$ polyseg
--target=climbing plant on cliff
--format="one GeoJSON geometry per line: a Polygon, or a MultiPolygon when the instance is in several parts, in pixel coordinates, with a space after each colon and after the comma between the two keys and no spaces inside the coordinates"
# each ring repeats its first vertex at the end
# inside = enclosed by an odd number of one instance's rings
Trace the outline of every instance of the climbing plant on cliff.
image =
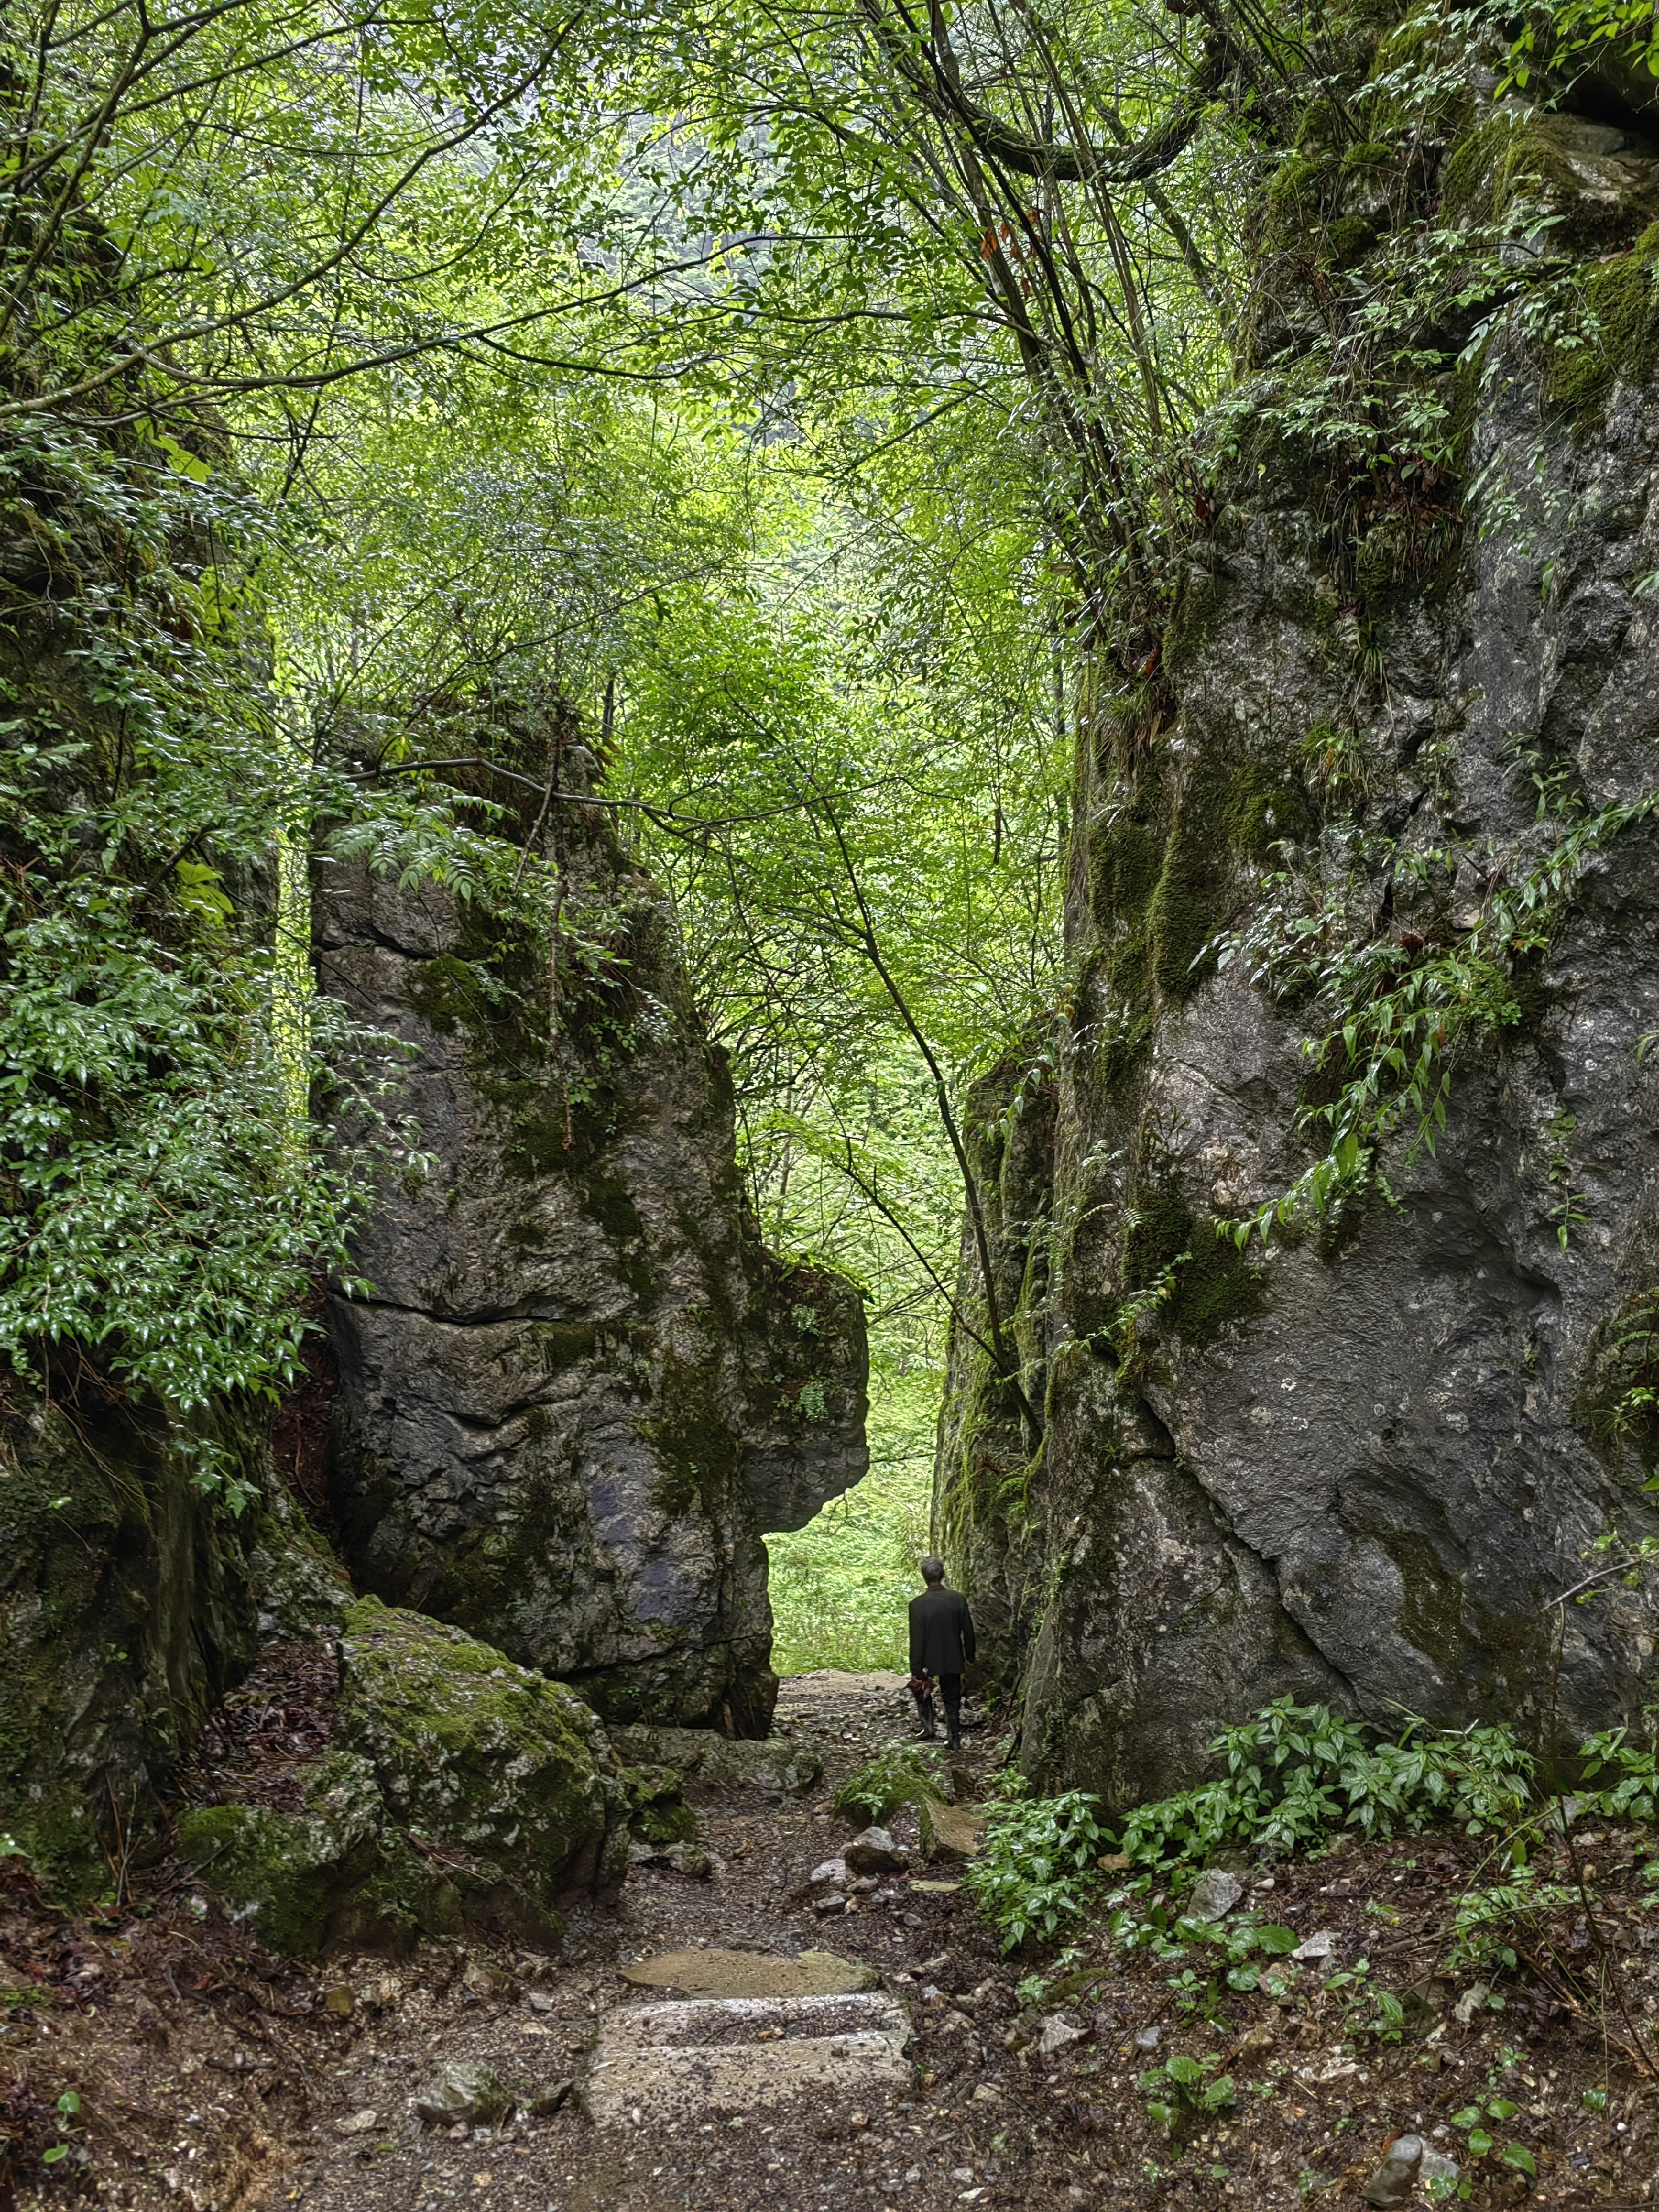
{"type": "MultiPolygon", "coordinates": [[[[349,1042],[285,973],[279,946],[275,854],[304,830],[310,802],[299,765],[275,732],[257,680],[256,635],[232,564],[258,523],[212,441],[198,441],[217,469],[174,440],[56,416],[10,436],[0,468],[0,515],[10,553],[10,598],[0,637],[0,798],[4,869],[0,885],[0,1163],[7,1236],[0,1270],[0,1352],[13,1373],[37,1378],[43,1358],[88,1356],[185,1414],[210,1394],[265,1387],[290,1366],[301,1328],[299,1296],[317,1264],[343,1264],[363,1160],[314,1157],[301,1118],[311,1084],[344,1075],[349,1042]]],[[[361,1103],[373,1119],[373,1074],[361,1103]]]]}

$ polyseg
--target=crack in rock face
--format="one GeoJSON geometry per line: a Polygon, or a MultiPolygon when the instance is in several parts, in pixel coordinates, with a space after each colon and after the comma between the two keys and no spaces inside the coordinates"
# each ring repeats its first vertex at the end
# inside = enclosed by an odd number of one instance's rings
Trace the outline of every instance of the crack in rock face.
{"type": "MultiPolygon", "coordinates": [[[[371,1296],[330,1292],[327,1317],[339,1374],[328,1451],[330,1500],[358,1587],[460,1625],[522,1663],[570,1681],[606,1720],[765,1735],[775,1696],[763,1534],[796,1527],[864,1474],[867,1356],[860,1296],[840,1277],[777,1261],[761,1244],[737,1176],[731,1083],[692,1006],[665,895],[626,858],[599,809],[568,805],[544,832],[563,879],[556,975],[544,941],[425,887],[405,891],[352,863],[324,871],[316,890],[315,944],[320,987],[409,1051],[396,1079],[435,1168],[426,1180],[383,1188],[353,1255],[371,1296]]],[[[562,788],[580,789],[586,755],[568,749],[562,788]]],[[[540,759],[554,736],[525,734],[540,759]]]]}

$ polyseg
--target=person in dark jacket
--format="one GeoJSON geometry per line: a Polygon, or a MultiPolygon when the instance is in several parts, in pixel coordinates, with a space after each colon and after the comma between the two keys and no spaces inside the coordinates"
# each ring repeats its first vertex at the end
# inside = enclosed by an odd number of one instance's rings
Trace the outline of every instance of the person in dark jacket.
{"type": "Polygon", "coordinates": [[[975,1632],[967,1601],[960,1593],[945,1587],[945,1562],[931,1556],[920,1564],[927,1589],[909,1605],[911,1689],[921,1723],[918,1735],[926,1740],[936,1740],[937,1729],[933,1700],[933,1677],[937,1675],[945,1709],[947,1745],[953,1749],[960,1745],[960,1714],[963,1669],[976,1657],[975,1632]]]}

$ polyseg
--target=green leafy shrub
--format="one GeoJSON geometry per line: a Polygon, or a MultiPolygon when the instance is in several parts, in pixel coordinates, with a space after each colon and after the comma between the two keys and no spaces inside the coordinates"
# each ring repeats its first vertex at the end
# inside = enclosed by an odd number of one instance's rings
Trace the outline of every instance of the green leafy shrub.
{"type": "Polygon", "coordinates": [[[836,1810],[885,1825],[903,1805],[946,1802],[947,1795],[936,1762],[917,1747],[890,1746],[842,1784],[831,1801],[836,1810]]]}
{"type": "MultiPolygon", "coordinates": [[[[1393,1741],[1321,1706],[1298,1708],[1286,1697],[1212,1740],[1211,1752],[1228,1770],[1220,1779],[1133,1809],[1123,1820],[1119,1849],[1132,1874],[1103,1901],[1112,1940],[1185,1966],[1194,1949],[1220,1951],[1212,1979],[1189,1967],[1176,1994],[1189,2008],[1215,1996],[1221,1977],[1234,1991],[1253,1990],[1273,1968],[1255,1962],[1295,1948],[1291,1930],[1258,1924],[1247,1911],[1210,1923],[1184,1914],[1178,1901],[1195,1869],[1224,1850],[1286,1851],[1317,1844],[1339,1831],[1378,1838],[1418,1831],[1436,1819],[1459,1820],[1472,1832],[1505,1832],[1507,1872],[1501,1884],[1468,1894],[1459,1911],[1456,1963],[1514,1965],[1510,1926],[1559,1903],[1565,1893],[1535,1887],[1525,1859],[1542,1809],[1534,1758],[1503,1725],[1444,1730],[1413,1718],[1393,1741]],[[1172,1876],[1176,1901],[1145,1904],[1157,1875],[1172,1876]]],[[[1104,1841],[1097,1799],[1077,1790],[1051,1800],[1030,1800],[1016,1778],[989,1819],[979,1860],[966,1877],[981,1910],[1009,1949],[1030,1936],[1051,1942],[1074,1930],[1102,1884],[1097,1846],[1104,1841]]],[[[1576,1798],[1580,1811],[1617,1820],[1659,1819],[1659,1754],[1628,1742],[1621,1728],[1586,1737],[1580,1749],[1586,1778],[1576,1798]]]]}
{"type": "Polygon", "coordinates": [[[1524,1865],[1516,1868],[1501,1881],[1467,1891],[1458,1902],[1453,1946],[1448,1956],[1448,1970],[1455,1973],[1471,1968],[1516,1967],[1518,1947],[1548,1913],[1576,1909],[1581,1900],[1578,1890],[1570,1885],[1537,1881],[1535,1870],[1524,1865]]]}
{"type": "Polygon", "coordinates": [[[1481,2160],[1496,2150],[1501,2164],[1529,2179],[1536,2177],[1536,2165],[1533,2154],[1524,2145],[1512,2140],[1499,2148],[1491,2123],[1503,2124],[1514,2118],[1519,2107],[1510,2100],[1499,2097],[1469,2104],[1449,2116],[1449,2125],[1464,2135],[1462,2151],[1469,2160],[1481,2160]]]}
{"type": "Polygon", "coordinates": [[[1289,1850],[1310,1844],[1335,1829],[1354,1829],[1368,1838],[1413,1830],[1437,1817],[1457,1817],[1476,1830],[1517,1818],[1533,1798],[1534,1761],[1505,1727],[1439,1731],[1413,1719],[1395,1741],[1373,1742],[1371,1731],[1322,1707],[1298,1708],[1286,1697],[1213,1740],[1210,1749],[1228,1768],[1222,1779],[1138,1808],[1125,1818],[1121,1848],[1133,1863],[1151,1866],[1202,1863],[1218,1849],[1232,1846],[1289,1850]]]}
{"type": "Polygon", "coordinates": [[[1659,1815],[1659,1754],[1627,1743],[1626,1728],[1595,1733],[1584,1740],[1579,1754],[1584,1762],[1584,1784],[1577,1794],[1582,1809],[1611,1820],[1654,1821],[1659,1815]]]}
{"type": "Polygon", "coordinates": [[[1006,1952],[1030,1938],[1054,1942],[1083,1918],[1099,1883],[1096,1862],[1105,1838],[1097,1818],[1098,1799],[1078,1790],[1051,1798],[1029,1798],[1018,1778],[1012,1778],[989,1813],[978,1856],[966,1871],[965,1884],[1006,1952]]]}
{"type": "Polygon", "coordinates": [[[1179,2009],[1185,2014],[1212,2015],[1228,1991],[1244,1995],[1261,1990],[1272,1997],[1281,1996],[1297,1971],[1283,1964],[1302,1940],[1293,1929],[1261,1922],[1246,1910],[1212,1922],[1193,1917],[1162,1898],[1148,1903],[1143,1899],[1154,1877],[1142,1875],[1133,1887],[1143,1894],[1133,1907],[1126,1901],[1129,1893],[1121,1890],[1109,1898],[1105,1925],[1115,1948],[1127,1952],[1144,1950],[1173,1969],[1166,1981],[1179,2009]]]}

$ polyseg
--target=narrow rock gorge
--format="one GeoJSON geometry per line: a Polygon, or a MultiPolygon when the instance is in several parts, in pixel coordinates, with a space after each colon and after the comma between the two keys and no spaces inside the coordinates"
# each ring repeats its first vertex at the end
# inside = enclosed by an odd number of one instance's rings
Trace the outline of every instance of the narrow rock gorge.
{"type": "MultiPolygon", "coordinates": [[[[1659,146],[1624,123],[1490,103],[1495,76],[1468,57],[1404,166],[1387,144],[1355,147],[1316,106],[1269,190],[1254,286],[1255,409],[1220,460],[1166,623],[1132,683],[1103,683],[1079,726],[1067,911],[1078,981],[1055,1026],[981,1087],[973,1121],[1005,1310],[1016,1311],[1029,1398],[1045,1409],[1041,1442],[958,1329],[936,1486],[951,1557],[988,1630],[991,1673],[1021,1701],[1024,1765],[1047,1784],[1086,1784],[1121,1808],[1199,1778],[1212,1731],[1278,1697],[1322,1701],[1374,1722],[1511,1720],[1536,1742],[1636,1719],[1654,1689],[1652,1589],[1633,1549],[1659,1525],[1647,1479],[1659,1237],[1652,1160],[1659,1087],[1645,1048],[1659,1020],[1659,678],[1649,592],[1659,564],[1659,406],[1654,392],[1659,146]],[[1407,448],[1352,474],[1320,412],[1382,255],[1434,225],[1480,257],[1550,252],[1574,312],[1540,338],[1493,280],[1481,312],[1453,298],[1420,320],[1415,342],[1463,361],[1428,389],[1450,425],[1455,466],[1413,465],[1407,448]]],[[[1386,101],[1421,54],[1421,25],[1385,37],[1350,96],[1386,101]]],[[[981,1288],[970,1241],[963,1290],[981,1288]]]]}

